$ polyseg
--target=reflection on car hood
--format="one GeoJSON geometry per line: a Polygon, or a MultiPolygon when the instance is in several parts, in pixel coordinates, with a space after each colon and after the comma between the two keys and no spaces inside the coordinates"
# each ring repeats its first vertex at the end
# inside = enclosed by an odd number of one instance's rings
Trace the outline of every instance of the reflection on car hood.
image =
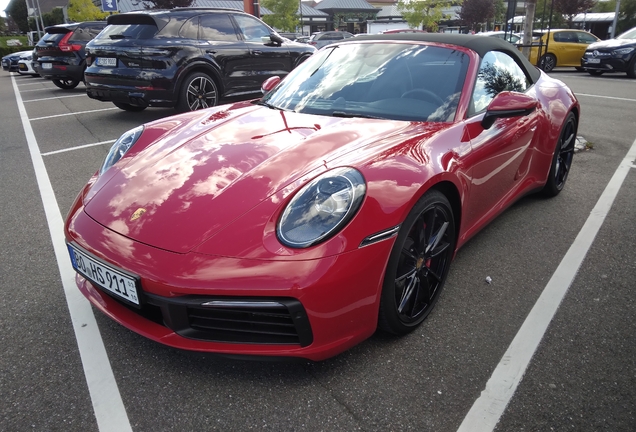
{"type": "Polygon", "coordinates": [[[601,49],[605,49],[609,48],[611,49],[626,46],[632,45],[636,46],[636,40],[632,39],[612,39],[604,41],[596,42],[590,44],[587,48],[587,50],[601,49]]]}
{"type": "MultiPolygon", "coordinates": [[[[410,126],[410,122],[345,118],[335,118],[285,112],[263,107],[239,104],[240,108],[203,111],[195,121],[179,127],[150,145],[144,142],[144,137],[153,135],[153,130],[167,127],[159,122],[149,125],[137,144],[143,148],[107,171],[109,181],[85,203],[85,211],[101,224],[125,236],[153,246],[181,253],[187,252],[282,188],[297,180],[304,181],[337,164],[336,160],[361,147],[395,134],[410,126]]],[[[433,130],[444,128],[439,122],[433,130]]],[[[167,118],[166,123],[176,121],[167,118]]]]}

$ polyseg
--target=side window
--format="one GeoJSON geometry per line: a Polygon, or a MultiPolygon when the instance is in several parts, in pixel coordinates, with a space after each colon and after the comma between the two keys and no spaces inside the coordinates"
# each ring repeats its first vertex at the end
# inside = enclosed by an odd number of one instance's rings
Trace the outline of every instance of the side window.
{"type": "Polygon", "coordinates": [[[554,34],[554,38],[555,42],[573,43],[577,43],[578,39],[575,33],[567,31],[562,31],[564,32],[555,32],[554,34]]]}
{"type": "Polygon", "coordinates": [[[195,16],[197,17],[192,18],[185,22],[179,31],[179,36],[183,38],[194,39],[198,39],[199,16],[195,16]]]}
{"type": "Polygon", "coordinates": [[[228,15],[223,13],[216,13],[200,16],[200,23],[199,39],[213,41],[237,41],[238,39],[233,25],[228,15]]]}
{"type": "Polygon", "coordinates": [[[244,36],[245,40],[250,41],[256,41],[260,42],[262,37],[268,36],[271,34],[271,30],[268,27],[258,20],[249,16],[236,14],[238,15],[233,15],[237,22],[240,29],[244,36]]]}
{"type": "Polygon", "coordinates": [[[497,51],[491,51],[486,54],[481,62],[472,96],[472,107],[470,115],[473,115],[486,109],[493,98],[502,91],[509,91],[524,92],[530,87],[531,82],[518,64],[507,54],[497,51]]]}
{"type": "Polygon", "coordinates": [[[578,39],[580,43],[584,43],[588,44],[598,41],[595,37],[590,34],[583,32],[579,32],[578,34],[577,32],[578,39]]]}

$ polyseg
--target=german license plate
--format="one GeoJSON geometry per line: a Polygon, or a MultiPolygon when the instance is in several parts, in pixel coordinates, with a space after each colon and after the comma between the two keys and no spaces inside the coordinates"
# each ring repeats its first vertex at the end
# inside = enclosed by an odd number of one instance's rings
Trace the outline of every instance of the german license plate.
{"type": "Polygon", "coordinates": [[[75,270],[95,284],[115,295],[136,305],[140,305],[137,290],[137,284],[138,278],[114,267],[103,263],[83,251],[72,245],[67,244],[72,264],[75,270]]]}
{"type": "Polygon", "coordinates": [[[52,69],[52,63],[42,63],[42,69],[52,69]]]}
{"type": "Polygon", "coordinates": [[[99,57],[96,59],[96,63],[98,66],[115,67],[117,64],[117,59],[115,58],[110,58],[99,57]]]}
{"type": "Polygon", "coordinates": [[[595,64],[599,64],[600,63],[600,59],[596,58],[590,58],[586,59],[587,63],[595,64]]]}

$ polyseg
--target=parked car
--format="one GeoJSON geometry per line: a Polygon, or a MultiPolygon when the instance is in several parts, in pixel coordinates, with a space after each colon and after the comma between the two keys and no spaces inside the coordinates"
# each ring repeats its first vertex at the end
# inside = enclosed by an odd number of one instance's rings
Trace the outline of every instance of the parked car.
{"type": "Polygon", "coordinates": [[[521,41],[521,37],[515,33],[500,31],[490,31],[488,32],[483,32],[477,33],[477,35],[490,37],[494,37],[506,40],[512,44],[516,44],[521,41]]]}
{"type": "Polygon", "coordinates": [[[28,54],[22,55],[18,62],[18,73],[22,75],[39,76],[39,73],[33,69],[33,51],[29,51],[28,54]]]}
{"type": "Polygon", "coordinates": [[[12,71],[18,71],[18,63],[21,56],[26,55],[32,51],[21,51],[13,53],[3,56],[1,61],[3,70],[11,72],[12,71]]]}
{"type": "Polygon", "coordinates": [[[354,35],[348,32],[344,31],[326,31],[312,34],[306,43],[319,49],[327,45],[347,39],[353,37],[354,35]]]}
{"type": "Polygon", "coordinates": [[[216,106],[222,98],[259,98],[263,81],[274,75],[284,76],[316,52],[313,47],[284,39],[262,21],[248,14],[232,9],[183,8],[156,12],[145,11],[109,16],[107,28],[87,46],[89,65],[85,74],[88,97],[102,101],[110,101],[123,110],[140,111],[149,106],[175,107],[181,112],[216,106]]]}
{"type": "Polygon", "coordinates": [[[98,310],[137,333],[171,347],[231,355],[287,356],[321,360],[346,350],[381,329],[394,334],[405,334],[419,327],[438,301],[457,249],[507,207],[530,192],[541,190],[544,196],[555,196],[563,190],[572,164],[580,107],[572,90],[531,65],[514,46],[500,39],[454,34],[364,35],[321,49],[281,81],[276,75],[263,82],[263,98],[178,115],[140,126],[123,134],[113,145],[100,169],[80,192],[65,222],[65,234],[78,288],[98,310]]]}
{"type": "Polygon", "coordinates": [[[84,80],[84,71],[86,67],[85,45],[91,40],[106,26],[106,22],[100,21],[65,24],[47,27],[46,33],[35,46],[37,61],[39,66],[38,71],[43,78],[51,80],[58,87],[64,89],[73,89],[84,80]]]}
{"type": "Polygon", "coordinates": [[[587,47],[584,55],[581,59],[581,67],[591,75],[601,75],[607,72],[626,72],[628,77],[632,78],[636,78],[636,26],[613,39],[593,43],[587,47]]]}
{"type": "Polygon", "coordinates": [[[541,30],[533,32],[532,45],[529,60],[534,64],[538,64],[540,68],[546,72],[550,72],[556,67],[574,67],[579,69],[581,58],[584,54],[589,44],[601,40],[591,33],[582,30],[562,29],[555,29],[553,30],[541,30]],[[541,60],[537,63],[538,54],[541,60]],[[538,53],[541,48],[541,54],[538,53]]]}

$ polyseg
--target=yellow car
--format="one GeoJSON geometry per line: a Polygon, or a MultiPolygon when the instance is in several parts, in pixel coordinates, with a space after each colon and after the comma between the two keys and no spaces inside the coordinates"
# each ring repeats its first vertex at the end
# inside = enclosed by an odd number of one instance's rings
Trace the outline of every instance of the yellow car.
{"type": "Polygon", "coordinates": [[[580,68],[580,61],[585,52],[588,45],[599,40],[596,36],[588,32],[582,30],[564,29],[554,29],[549,31],[545,30],[534,31],[533,34],[532,46],[529,59],[531,63],[537,65],[546,72],[552,71],[555,67],[559,67],[563,66],[580,68]],[[537,58],[541,61],[537,64],[537,58]],[[539,46],[540,41],[542,45],[539,46]],[[539,55],[539,48],[541,51],[539,55]]]}

